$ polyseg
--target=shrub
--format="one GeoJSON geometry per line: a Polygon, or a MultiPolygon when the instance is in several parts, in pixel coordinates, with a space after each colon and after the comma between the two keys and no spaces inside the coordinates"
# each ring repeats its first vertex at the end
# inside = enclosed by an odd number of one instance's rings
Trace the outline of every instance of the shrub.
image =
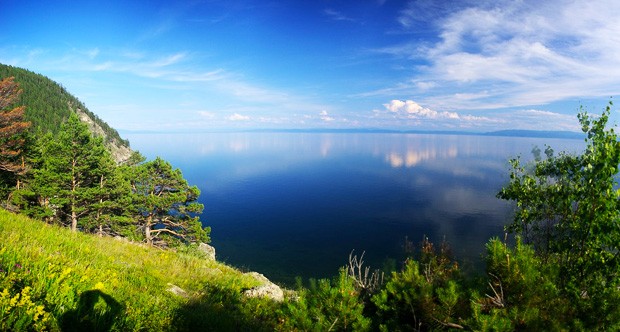
{"type": "Polygon", "coordinates": [[[426,330],[438,328],[463,328],[460,324],[460,318],[467,314],[468,309],[466,294],[462,288],[458,264],[449,258],[449,252],[447,245],[443,243],[438,253],[432,244],[426,238],[422,245],[422,255],[419,262],[412,259],[407,260],[402,271],[392,273],[391,280],[387,282],[384,289],[371,299],[376,306],[379,323],[379,328],[386,331],[415,330],[426,330]]]}
{"type": "Polygon", "coordinates": [[[309,289],[302,288],[300,279],[296,298],[289,299],[280,312],[281,320],[281,329],[291,331],[369,331],[371,320],[363,315],[364,305],[361,300],[353,278],[348,275],[345,269],[341,269],[338,277],[333,279],[311,280],[309,289]]]}
{"type": "Polygon", "coordinates": [[[477,292],[473,292],[472,313],[472,318],[468,323],[473,329],[488,330],[556,330],[564,328],[561,324],[569,310],[569,304],[561,298],[559,290],[555,284],[558,269],[542,263],[536,256],[532,248],[522,243],[521,239],[517,238],[515,247],[512,249],[498,239],[493,239],[488,242],[486,259],[487,267],[487,285],[484,289],[485,295],[481,297],[477,292]]]}

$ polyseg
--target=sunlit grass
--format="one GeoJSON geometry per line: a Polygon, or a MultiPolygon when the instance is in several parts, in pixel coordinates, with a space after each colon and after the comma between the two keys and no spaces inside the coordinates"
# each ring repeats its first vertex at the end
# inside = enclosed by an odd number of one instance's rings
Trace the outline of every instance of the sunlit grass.
{"type": "MultiPolygon", "coordinates": [[[[112,238],[73,233],[69,229],[47,225],[41,222],[0,210],[0,322],[0,330],[10,330],[30,328],[55,330],[80,323],[82,328],[107,328],[115,330],[176,330],[175,321],[181,321],[196,301],[209,296],[209,292],[217,290],[218,295],[213,298],[226,298],[222,292],[238,298],[241,291],[257,285],[256,280],[228,266],[192,253],[163,250],[112,238]],[[174,294],[168,290],[171,284],[180,287],[187,293],[183,296],[174,294]]],[[[209,326],[208,322],[200,322],[204,326],[209,326]]]]}

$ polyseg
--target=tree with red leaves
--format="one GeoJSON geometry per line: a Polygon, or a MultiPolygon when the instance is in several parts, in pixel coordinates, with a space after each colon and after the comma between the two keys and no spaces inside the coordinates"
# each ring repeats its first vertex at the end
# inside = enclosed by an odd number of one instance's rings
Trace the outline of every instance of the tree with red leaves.
{"type": "MultiPolygon", "coordinates": [[[[19,84],[15,82],[13,76],[0,80],[0,171],[9,172],[19,177],[27,171],[23,154],[26,141],[26,134],[27,130],[30,126],[30,122],[24,121],[24,116],[25,106],[13,106],[23,91],[19,88],[19,84]]],[[[17,187],[19,187],[19,181],[17,181],[17,187]]]]}

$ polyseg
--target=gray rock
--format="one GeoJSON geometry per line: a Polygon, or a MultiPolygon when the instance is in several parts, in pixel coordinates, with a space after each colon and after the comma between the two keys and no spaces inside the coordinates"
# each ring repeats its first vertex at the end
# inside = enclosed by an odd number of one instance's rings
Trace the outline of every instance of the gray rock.
{"type": "Polygon", "coordinates": [[[203,253],[209,258],[213,260],[216,260],[216,255],[215,248],[205,243],[200,243],[198,247],[198,250],[203,253]]]}
{"type": "Polygon", "coordinates": [[[167,284],[170,287],[166,290],[178,296],[185,298],[189,297],[188,296],[187,292],[181,288],[173,284],[169,283],[167,284]]]}
{"type": "Polygon", "coordinates": [[[259,273],[255,272],[251,272],[246,274],[254,277],[258,281],[262,283],[262,285],[255,287],[244,292],[244,296],[249,297],[266,297],[278,302],[283,301],[284,297],[283,290],[278,286],[272,282],[263,275],[259,273]]]}

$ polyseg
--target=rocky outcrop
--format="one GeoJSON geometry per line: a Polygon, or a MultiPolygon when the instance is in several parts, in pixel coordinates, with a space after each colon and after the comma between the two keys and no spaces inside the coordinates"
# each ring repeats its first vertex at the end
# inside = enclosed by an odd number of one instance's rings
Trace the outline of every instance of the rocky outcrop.
{"type": "Polygon", "coordinates": [[[216,255],[215,248],[205,243],[200,243],[198,247],[198,250],[202,253],[208,258],[212,260],[216,260],[216,255]]]}
{"type": "Polygon", "coordinates": [[[130,148],[123,143],[115,140],[108,140],[105,132],[101,126],[94,121],[88,114],[79,108],[75,108],[75,112],[83,123],[87,124],[91,132],[97,136],[103,137],[106,146],[110,152],[114,160],[119,164],[128,160],[131,156],[133,152],[130,148]]]}
{"type": "Polygon", "coordinates": [[[249,275],[255,278],[257,281],[261,282],[261,285],[247,290],[242,294],[247,297],[264,297],[269,298],[275,301],[279,302],[283,301],[284,297],[284,293],[282,289],[278,286],[272,282],[263,275],[259,273],[255,272],[250,272],[245,275],[249,275]]]}

